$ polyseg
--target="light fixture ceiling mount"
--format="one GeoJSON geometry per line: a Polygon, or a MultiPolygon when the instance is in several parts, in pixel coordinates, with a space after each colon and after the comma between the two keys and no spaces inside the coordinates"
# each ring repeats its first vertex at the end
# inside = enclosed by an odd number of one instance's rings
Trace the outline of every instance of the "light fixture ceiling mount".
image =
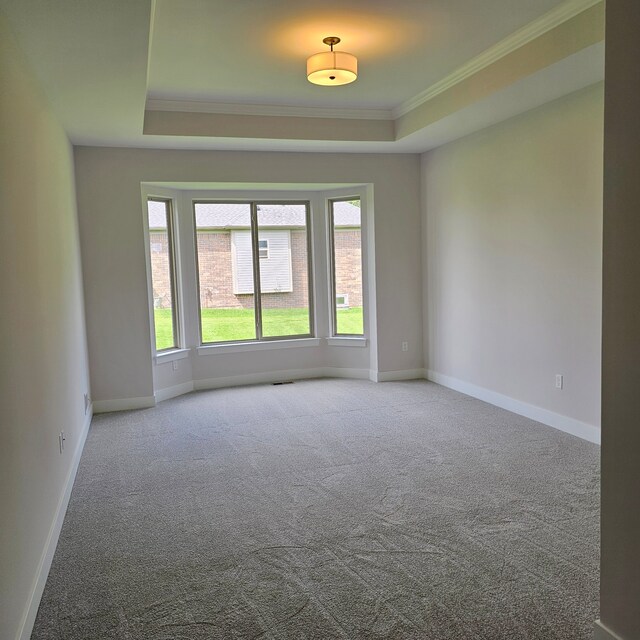
{"type": "Polygon", "coordinates": [[[321,52],[313,55],[307,59],[307,79],[311,82],[315,84],[326,86],[344,85],[352,82],[357,79],[357,58],[349,53],[341,51],[334,51],[333,47],[340,42],[340,38],[335,36],[331,36],[323,39],[324,43],[330,46],[330,51],[321,52]]]}

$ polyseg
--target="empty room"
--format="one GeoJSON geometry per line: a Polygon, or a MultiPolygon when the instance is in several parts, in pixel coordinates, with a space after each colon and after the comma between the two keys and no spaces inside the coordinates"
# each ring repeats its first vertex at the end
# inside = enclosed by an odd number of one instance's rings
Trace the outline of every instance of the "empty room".
{"type": "Polygon", "coordinates": [[[640,4],[632,0],[416,0],[326,2],[185,0],[0,0],[0,262],[2,266],[0,425],[0,636],[1,640],[220,639],[637,640],[640,636],[640,321],[639,203],[640,133],[640,4]]]}

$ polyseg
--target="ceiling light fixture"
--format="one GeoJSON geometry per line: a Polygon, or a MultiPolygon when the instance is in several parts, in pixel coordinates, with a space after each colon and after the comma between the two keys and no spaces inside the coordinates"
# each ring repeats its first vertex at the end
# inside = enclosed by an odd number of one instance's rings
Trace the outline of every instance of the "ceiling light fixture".
{"type": "Polygon", "coordinates": [[[333,36],[324,38],[323,42],[330,46],[330,51],[317,53],[307,59],[307,78],[312,83],[325,86],[340,85],[351,83],[357,79],[357,58],[351,54],[345,52],[333,50],[334,45],[340,43],[340,38],[333,36]]]}

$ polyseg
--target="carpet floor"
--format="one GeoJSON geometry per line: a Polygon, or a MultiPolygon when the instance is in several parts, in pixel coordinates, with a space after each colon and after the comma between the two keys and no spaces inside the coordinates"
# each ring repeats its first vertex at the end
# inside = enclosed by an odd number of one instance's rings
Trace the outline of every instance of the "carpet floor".
{"type": "Polygon", "coordinates": [[[383,383],[328,379],[200,392],[167,401],[151,409],[95,416],[92,424],[31,640],[393,639],[448,640],[584,640],[592,638],[593,622],[598,616],[599,508],[599,447],[426,381],[383,383]]]}

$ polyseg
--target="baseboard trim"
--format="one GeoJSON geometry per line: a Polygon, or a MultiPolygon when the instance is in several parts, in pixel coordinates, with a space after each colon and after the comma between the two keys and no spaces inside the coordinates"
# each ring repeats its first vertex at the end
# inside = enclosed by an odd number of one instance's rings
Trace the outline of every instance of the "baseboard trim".
{"type": "Polygon", "coordinates": [[[28,602],[24,612],[22,620],[15,640],[30,640],[37,613],[49,573],[68,505],[79,464],[89,430],[93,414],[93,406],[89,405],[86,417],[79,435],[79,440],[73,455],[72,461],[63,490],[58,503],[54,519],[50,528],[40,560],[28,602]]]}
{"type": "Polygon", "coordinates": [[[193,384],[195,390],[204,390],[237,386],[295,380],[332,377],[365,379],[369,379],[369,369],[360,369],[329,367],[320,367],[317,368],[284,370],[242,375],[195,380],[193,384]]]}
{"type": "Polygon", "coordinates": [[[189,381],[184,383],[176,385],[166,388],[157,390],[154,395],[156,403],[160,402],[192,392],[194,389],[194,381],[189,381]]]}
{"type": "Polygon", "coordinates": [[[155,406],[156,401],[154,396],[148,396],[146,397],[139,397],[119,399],[93,401],[93,407],[94,413],[100,413],[149,408],[155,406]]]}
{"type": "Polygon", "coordinates": [[[375,377],[375,381],[379,382],[398,381],[406,380],[425,379],[425,369],[411,369],[409,370],[389,371],[371,372],[375,377]]]}
{"type": "Polygon", "coordinates": [[[431,381],[515,413],[596,444],[600,444],[600,429],[593,425],[514,399],[510,397],[434,371],[428,370],[425,377],[431,381]]]}
{"type": "Polygon", "coordinates": [[[596,620],[594,630],[594,640],[624,640],[622,637],[616,634],[607,628],[600,620],[596,620]]]}
{"type": "Polygon", "coordinates": [[[324,373],[323,377],[353,379],[369,379],[369,369],[350,368],[330,367],[323,368],[324,373]]]}
{"type": "Polygon", "coordinates": [[[152,407],[157,403],[189,393],[193,391],[276,382],[281,381],[323,378],[368,379],[377,382],[421,378],[425,378],[423,369],[386,372],[379,373],[372,370],[356,368],[325,367],[274,371],[255,374],[245,374],[233,376],[211,378],[190,381],[155,391],[154,396],[146,397],[110,400],[94,401],[94,413],[100,413],[116,411],[140,409],[152,407]]]}

